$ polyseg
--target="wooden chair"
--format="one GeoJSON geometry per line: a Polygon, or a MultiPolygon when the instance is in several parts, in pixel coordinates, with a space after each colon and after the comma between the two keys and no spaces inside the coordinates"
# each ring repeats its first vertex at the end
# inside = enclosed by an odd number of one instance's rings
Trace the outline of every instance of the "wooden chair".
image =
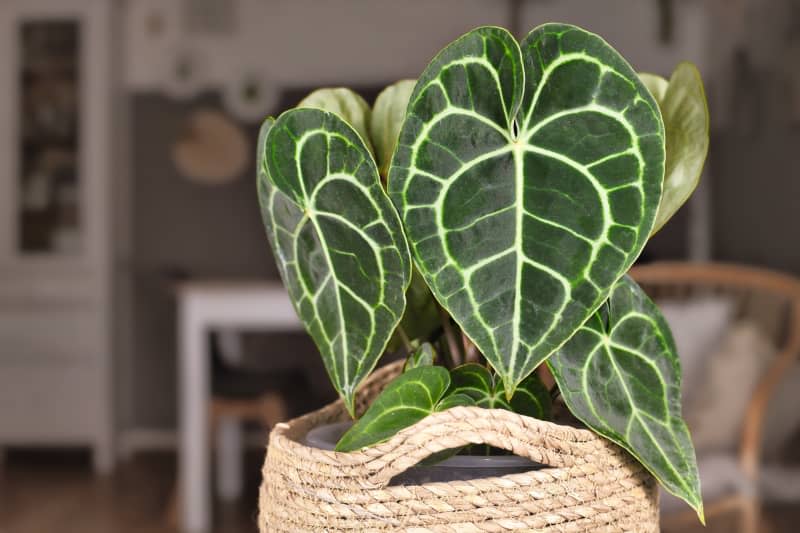
{"type": "MultiPolygon", "coordinates": [[[[248,422],[257,422],[267,430],[271,429],[277,423],[288,419],[287,409],[284,397],[277,392],[266,392],[258,397],[246,399],[236,399],[217,397],[212,398],[209,408],[210,423],[209,428],[210,438],[216,442],[215,448],[218,456],[217,461],[230,463],[234,461],[234,466],[225,466],[218,468],[217,478],[231,474],[220,473],[228,470],[240,470],[238,463],[241,458],[222,456],[240,453],[242,450],[236,445],[233,450],[220,450],[220,426],[230,419],[237,423],[248,422]]],[[[177,484],[171,491],[164,513],[164,519],[167,526],[174,529],[178,528],[178,515],[181,498],[181,492],[177,484]]],[[[225,489],[234,493],[238,492],[239,487],[231,489],[225,489]]],[[[237,478],[232,484],[238,485],[241,481],[237,478]]],[[[240,472],[235,472],[234,477],[239,476],[240,472]]]]}
{"type": "MultiPolygon", "coordinates": [[[[223,352],[239,360],[241,356],[241,349],[239,334],[234,332],[225,332],[226,342],[220,342],[220,334],[212,335],[210,341],[213,380],[211,401],[209,405],[209,437],[214,444],[216,459],[217,495],[223,501],[237,500],[241,493],[243,481],[243,470],[242,455],[245,449],[242,440],[242,425],[248,422],[260,424],[267,432],[276,424],[291,417],[287,401],[287,388],[297,387],[303,374],[282,372],[256,372],[228,367],[224,361],[223,352]]],[[[178,511],[181,495],[177,485],[171,493],[165,512],[165,520],[168,526],[176,528],[178,524],[178,511]]]]}
{"type": "MultiPolygon", "coordinates": [[[[706,503],[705,512],[708,519],[732,511],[739,511],[742,533],[754,533],[759,530],[761,506],[757,491],[761,466],[761,441],[766,409],[774,392],[787,371],[797,360],[800,349],[800,281],[795,277],[762,269],[727,264],[675,263],[670,262],[639,266],[632,269],[631,275],[653,299],[679,299],[711,294],[729,296],[735,302],[737,318],[755,322],[772,341],[777,349],[777,355],[767,367],[750,400],[742,426],[741,436],[737,444],[738,466],[753,490],[746,494],[734,494],[706,503]]],[[[662,523],[666,528],[682,528],[691,523],[696,523],[696,517],[691,510],[679,514],[663,516],[662,523]]]]}

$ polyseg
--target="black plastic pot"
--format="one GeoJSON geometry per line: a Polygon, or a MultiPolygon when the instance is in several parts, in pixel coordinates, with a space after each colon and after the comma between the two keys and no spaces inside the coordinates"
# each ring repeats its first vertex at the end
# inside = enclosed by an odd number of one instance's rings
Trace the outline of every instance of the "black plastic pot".
{"type": "MultiPolygon", "coordinates": [[[[390,485],[415,485],[432,482],[447,482],[492,477],[496,477],[539,469],[545,466],[522,457],[511,455],[456,455],[434,464],[422,463],[393,478],[390,485]]],[[[305,438],[305,445],[326,450],[334,450],[336,444],[341,437],[352,425],[352,421],[348,421],[318,426],[310,431],[305,438]]]]}

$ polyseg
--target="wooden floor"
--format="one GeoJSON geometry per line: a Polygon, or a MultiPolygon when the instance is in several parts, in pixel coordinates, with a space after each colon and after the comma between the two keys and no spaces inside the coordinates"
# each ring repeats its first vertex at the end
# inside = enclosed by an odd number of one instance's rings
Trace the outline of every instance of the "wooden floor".
{"type": "MultiPolygon", "coordinates": [[[[174,454],[140,454],[132,461],[119,465],[114,475],[105,479],[92,476],[88,454],[77,452],[20,452],[12,451],[7,454],[4,466],[0,467],[0,533],[178,533],[167,523],[166,514],[175,476],[174,454]]],[[[244,496],[239,504],[215,504],[214,514],[216,525],[213,533],[257,533],[256,516],[257,489],[260,472],[258,455],[247,456],[248,477],[244,496]]]]}
{"type": "MultiPolygon", "coordinates": [[[[11,451],[7,456],[5,465],[0,467],[0,533],[178,533],[165,522],[165,514],[175,475],[174,455],[169,454],[143,454],[120,466],[112,478],[96,479],[91,473],[88,455],[80,452],[31,452],[11,451]]],[[[254,454],[247,457],[249,477],[242,502],[227,505],[215,504],[215,533],[256,533],[255,516],[260,456],[254,454]]],[[[765,511],[764,533],[792,533],[800,531],[800,505],[771,507],[765,511]]],[[[679,533],[735,533],[736,517],[730,516],[710,523],[708,528],[683,528],[679,533]]]]}

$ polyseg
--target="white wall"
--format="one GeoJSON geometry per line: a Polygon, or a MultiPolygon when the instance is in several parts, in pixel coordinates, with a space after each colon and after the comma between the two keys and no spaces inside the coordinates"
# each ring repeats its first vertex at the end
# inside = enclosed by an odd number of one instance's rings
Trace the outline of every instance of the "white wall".
{"type": "Polygon", "coordinates": [[[350,81],[353,85],[366,84],[416,76],[436,51],[452,39],[474,27],[488,24],[507,25],[509,13],[508,3],[502,0],[236,0],[238,28],[233,35],[188,35],[182,27],[180,1],[138,0],[127,5],[128,83],[132,90],[148,90],[162,86],[179,50],[190,47],[196,50],[205,83],[211,86],[228,83],[249,69],[263,71],[274,84],[302,85],[350,81]],[[146,30],[158,15],[163,19],[163,31],[157,38],[146,30]]]}
{"type": "MultiPolygon", "coordinates": [[[[126,39],[129,46],[126,59],[127,83],[132,90],[149,90],[163,86],[173,69],[176,54],[188,48],[196,50],[203,83],[213,87],[228,83],[249,69],[262,71],[276,84],[288,82],[299,85],[349,80],[356,85],[416,76],[435,52],[455,37],[476,26],[485,25],[509,26],[510,4],[503,0],[235,0],[238,28],[231,35],[189,34],[181,22],[181,1],[137,0],[126,4],[126,39]],[[156,18],[161,20],[161,32],[148,31],[156,18]]],[[[561,21],[577,24],[602,35],[639,69],[666,74],[681,60],[690,59],[704,69],[706,61],[706,10],[703,0],[675,0],[674,34],[670,44],[658,43],[658,7],[655,1],[632,0],[530,0],[522,3],[520,28],[526,30],[544,22],[561,21]]]]}
{"type": "MultiPolygon", "coordinates": [[[[356,86],[373,85],[417,76],[438,49],[462,33],[481,25],[512,26],[511,1],[501,0],[230,0],[224,4],[232,10],[233,28],[222,32],[188,30],[185,19],[187,0],[138,0],[125,3],[126,83],[134,91],[160,90],[183,99],[206,89],[221,90],[227,108],[236,116],[258,122],[275,104],[282,86],[320,86],[346,83],[356,86]],[[258,83],[265,97],[258,103],[242,103],[243,86],[252,79],[258,83]],[[176,73],[181,62],[192,64],[192,77],[182,80],[176,73]]],[[[658,42],[658,9],[656,1],[630,0],[530,0],[522,2],[517,27],[523,33],[546,21],[566,21],[586,27],[606,37],[637,69],[668,75],[676,63],[688,58],[706,70],[706,7],[703,0],[674,0],[674,34],[669,45],[658,42]]]]}
{"type": "Polygon", "coordinates": [[[703,0],[674,0],[673,34],[669,43],[660,43],[659,38],[659,15],[657,2],[640,0],[539,0],[524,3],[521,28],[532,28],[545,22],[566,22],[577,25],[600,35],[620,52],[636,70],[656,73],[667,77],[676,64],[684,60],[689,60],[697,64],[701,71],[705,69],[707,60],[705,51],[707,38],[706,11],[703,0]]]}
{"type": "MultiPolygon", "coordinates": [[[[229,36],[182,35],[179,0],[127,0],[125,16],[126,53],[124,58],[127,88],[140,93],[169,89],[168,72],[181,48],[197,49],[202,79],[197,88],[219,89],[252,69],[262,69],[274,87],[310,87],[327,84],[374,85],[406,77],[416,77],[438,50],[457,36],[477,26],[491,24],[511,27],[509,2],[502,0],[239,0],[241,26],[229,36]],[[147,31],[156,13],[161,15],[162,32],[156,36],[147,31]]],[[[193,189],[177,176],[168,159],[168,143],[180,130],[183,114],[193,105],[208,105],[208,97],[179,103],[151,94],[135,97],[132,166],[137,184],[134,195],[149,222],[143,225],[136,241],[137,264],[151,274],[162,264],[196,269],[200,275],[222,275],[233,272],[251,275],[273,270],[248,181],[216,191],[193,189]],[[202,239],[188,239],[164,221],[180,198],[187,198],[181,207],[198,206],[196,215],[204,219],[189,228],[192,232],[238,232],[239,239],[226,239],[226,247],[209,254],[202,239]]],[[[524,2],[518,27],[524,32],[546,21],[564,21],[581,25],[604,36],[638,68],[667,75],[678,61],[687,58],[702,65],[704,58],[702,0],[676,0],[675,34],[670,46],[658,42],[658,23],[655,0],[529,0],[524,2]]],[[[131,424],[165,428],[174,421],[174,343],[167,337],[163,350],[144,349],[127,368],[135,375],[125,378],[150,387],[145,395],[132,390],[131,424]]],[[[153,339],[142,336],[134,343],[139,346],[156,346],[155,336],[168,337],[172,327],[168,297],[161,295],[161,304],[137,310],[151,322],[153,339]]],[[[151,295],[139,295],[144,302],[151,295]]]]}

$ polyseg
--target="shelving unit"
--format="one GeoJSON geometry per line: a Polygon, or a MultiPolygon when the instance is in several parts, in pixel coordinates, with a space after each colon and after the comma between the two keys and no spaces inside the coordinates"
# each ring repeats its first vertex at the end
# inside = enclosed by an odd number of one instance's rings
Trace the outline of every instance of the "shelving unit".
{"type": "Polygon", "coordinates": [[[0,5],[0,446],[19,445],[51,446],[76,445],[92,447],[96,471],[107,472],[113,467],[111,296],[111,237],[109,229],[111,194],[111,102],[112,80],[110,34],[112,3],[108,0],[4,0],[0,5]]]}

